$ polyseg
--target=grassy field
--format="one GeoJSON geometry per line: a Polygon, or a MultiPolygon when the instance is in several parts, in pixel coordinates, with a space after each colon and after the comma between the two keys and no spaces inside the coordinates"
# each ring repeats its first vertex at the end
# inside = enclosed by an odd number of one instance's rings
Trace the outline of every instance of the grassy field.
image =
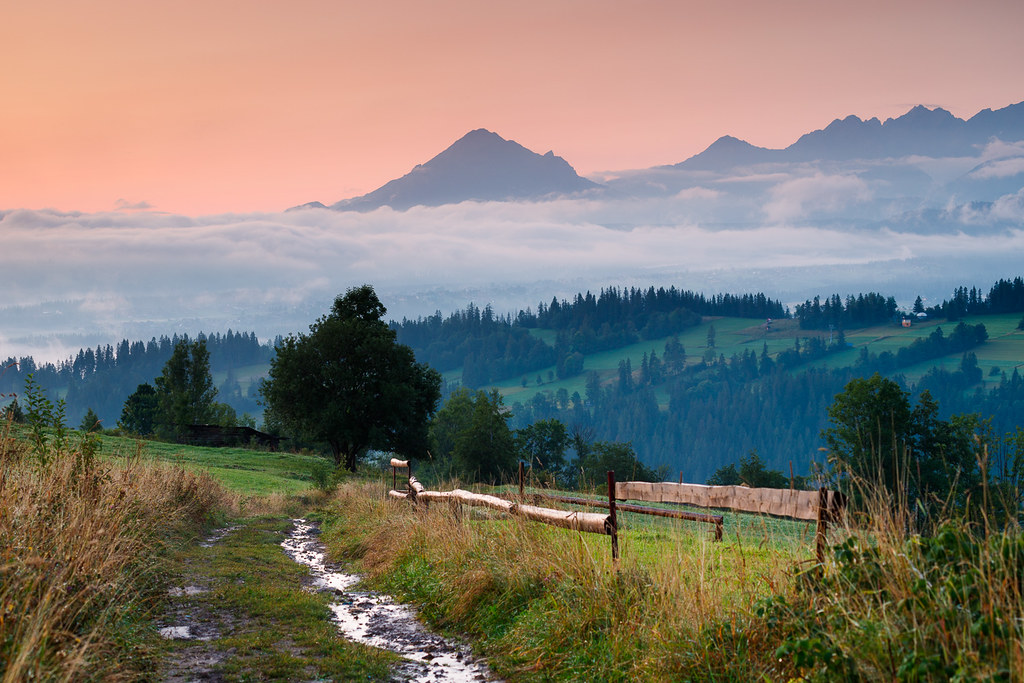
{"type": "Polygon", "coordinates": [[[207,472],[228,489],[243,495],[296,494],[308,489],[312,484],[314,470],[329,464],[320,456],[253,450],[242,448],[215,448],[130,439],[116,436],[101,436],[102,456],[115,460],[138,454],[143,460],[180,466],[188,470],[207,472]]]}
{"type": "Polygon", "coordinates": [[[393,656],[344,643],[328,620],[327,597],[303,591],[305,571],[283,556],[279,544],[289,518],[319,507],[332,556],[357,562],[371,586],[418,605],[424,618],[442,629],[467,634],[501,677],[509,681],[992,680],[1021,680],[1024,661],[1024,539],[1016,527],[988,533],[950,521],[929,538],[906,535],[883,502],[860,525],[833,529],[831,555],[823,566],[813,564],[813,524],[726,512],[724,541],[713,542],[710,525],[622,513],[619,562],[612,562],[608,537],[574,532],[474,509],[457,516],[444,504],[417,507],[385,497],[390,478],[365,472],[332,493],[303,491],[318,459],[237,449],[196,448],[104,438],[100,461],[91,462],[72,450],[55,455],[42,467],[26,442],[7,426],[0,443],[0,651],[4,680],[191,679],[208,674],[219,680],[389,680],[393,656]],[[200,641],[164,641],[155,627],[183,623],[206,635],[200,641]],[[214,545],[195,544],[213,523],[231,526],[214,545]]]}

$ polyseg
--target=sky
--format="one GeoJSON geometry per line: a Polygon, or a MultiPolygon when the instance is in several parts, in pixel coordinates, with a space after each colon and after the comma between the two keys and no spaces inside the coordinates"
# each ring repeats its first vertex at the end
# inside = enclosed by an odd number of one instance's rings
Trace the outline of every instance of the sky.
{"type": "Polygon", "coordinates": [[[5,30],[0,46],[0,208],[94,212],[164,212],[186,216],[277,211],[312,200],[329,203],[368,192],[431,158],[471,129],[484,127],[540,153],[553,149],[583,175],[680,162],[727,133],[764,147],[785,147],[807,132],[853,113],[863,118],[899,116],[915,105],[940,106],[961,117],[1023,101],[1024,4],[1015,0],[962,0],[717,2],[586,0],[434,1],[258,0],[44,0],[6,4],[0,12],[5,30]]]}

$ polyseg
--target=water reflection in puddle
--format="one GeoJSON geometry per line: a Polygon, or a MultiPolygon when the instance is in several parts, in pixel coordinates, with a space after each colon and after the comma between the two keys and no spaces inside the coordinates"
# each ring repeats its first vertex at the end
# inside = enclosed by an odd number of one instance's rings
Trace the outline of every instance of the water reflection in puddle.
{"type": "Polygon", "coordinates": [[[317,589],[335,592],[338,599],[331,606],[340,630],[349,639],[400,654],[410,662],[400,667],[398,673],[409,680],[428,682],[456,682],[491,680],[492,676],[484,663],[472,656],[468,647],[427,631],[417,619],[414,610],[408,606],[395,603],[389,596],[376,593],[352,590],[361,577],[339,571],[327,563],[323,545],[318,539],[319,529],[313,524],[300,519],[292,521],[295,526],[282,546],[292,559],[310,568],[317,589]]]}

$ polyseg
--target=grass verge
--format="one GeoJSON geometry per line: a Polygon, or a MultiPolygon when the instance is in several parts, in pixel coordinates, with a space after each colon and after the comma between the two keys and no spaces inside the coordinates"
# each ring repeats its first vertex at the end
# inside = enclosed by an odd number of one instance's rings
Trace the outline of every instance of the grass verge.
{"type": "Polygon", "coordinates": [[[148,464],[132,458],[115,463],[97,461],[84,452],[54,447],[34,453],[26,441],[10,437],[10,424],[0,427],[0,669],[3,681],[46,680],[135,679],[153,666],[153,651],[146,645],[147,613],[163,590],[159,561],[170,542],[195,534],[224,504],[223,490],[206,474],[148,464]]]}
{"type": "Polygon", "coordinates": [[[468,509],[460,522],[445,505],[413,510],[407,503],[383,498],[380,484],[343,484],[326,516],[324,539],[334,554],[358,560],[371,586],[417,604],[423,616],[438,627],[469,634],[499,675],[514,680],[654,681],[659,680],[752,680],[781,677],[790,670],[767,654],[778,645],[755,615],[756,604],[791,581],[790,571],[807,550],[802,545],[736,537],[715,544],[706,531],[671,523],[632,528],[621,536],[622,561],[613,571],[607,537],[579,534],[534,523],[494,517],[468,509]]]}

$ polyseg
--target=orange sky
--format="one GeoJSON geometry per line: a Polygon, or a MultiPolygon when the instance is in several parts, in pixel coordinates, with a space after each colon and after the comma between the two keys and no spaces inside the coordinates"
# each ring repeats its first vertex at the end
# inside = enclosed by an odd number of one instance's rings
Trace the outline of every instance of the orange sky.
{"type": "Polygon", "coordinates": [[[152,0],[43,0],[10,4],[0,12],[5,30],[0,46],[0,207],[100,211],[144,203],[158,210],[192,214],[278,210],[311,200],[334,201],[369,191],[425,161],[472,128],[485,127],[541,153],[552,149],[584,173],[676,163],[700,151],[724,133],[764,147],[780,147],[842,115],[897,117],[916,103],[943,107],[962,117],[1024,100],[1024,4],[1015,0],[839,3],[828,1],[622,2],[618,0],[520,0],[502,3],[461,0],[350,2],[343,0],[152,0]]]}

